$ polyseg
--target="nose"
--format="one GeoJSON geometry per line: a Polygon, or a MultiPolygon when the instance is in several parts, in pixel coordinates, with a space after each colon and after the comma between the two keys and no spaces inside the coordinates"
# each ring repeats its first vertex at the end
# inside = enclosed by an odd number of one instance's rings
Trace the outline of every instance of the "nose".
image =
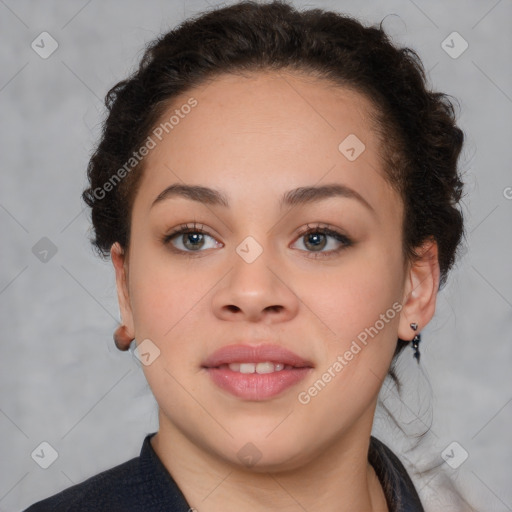
{"type": "Polygon", "coordinates": [[[281,271],[276,264],[269,261],[265,256],[265,251],[254,261],[248,263],[236,253],[233,258],[233,266],[231,270],[219,284],[212,298],[212,305],[214,313],[219,319],[232,321],[261,322],[268,324],[289,321],[297,314],[299,306],[299,300],[287,279],[285,273],[281,271]]]}

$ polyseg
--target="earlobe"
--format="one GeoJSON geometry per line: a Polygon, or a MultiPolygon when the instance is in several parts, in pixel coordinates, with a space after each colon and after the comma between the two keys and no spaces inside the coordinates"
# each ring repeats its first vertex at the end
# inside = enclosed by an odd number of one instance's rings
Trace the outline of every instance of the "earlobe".
{"type": "Polygon", "coordinates": [[[404,288],[403,307],[401,314],[398,333],[399,338],[405,340],[413,340],[415,333],[411,327],[411,323],[417,324],[419,332],[429,323],[435,312],[436,301],[439,285],[440,273],[438,257],[438,248],[437,243],[433,240],[429,240],[422,245],[417,251],[420,256],[417,260],[411,263],[404,288]]]}
{"type": "Polygon", "coordinates": [[[117,292],[120,311],[122,320],[120,325],[114,334],[114,338],[117,347],[121,350],[127,350],[131,341],[135,338],[133,319],[129,295],[127,273],[127,263],[125,259],[125,254],[120,244],[116,241],[112,246],[110,251],[112,261],[115,271],[117,292]]]}

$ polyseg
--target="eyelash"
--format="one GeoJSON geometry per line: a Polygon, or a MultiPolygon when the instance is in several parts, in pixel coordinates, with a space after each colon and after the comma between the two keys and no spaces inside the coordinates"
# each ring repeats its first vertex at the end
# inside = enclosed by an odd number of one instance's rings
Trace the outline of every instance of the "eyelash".
{"type": "MultiPolygon", "coordinates": [[[[326,258],[332,256],[353,245],[353,241],[345,235],[331,228],[325,224],[317,224],[312,226],[308,225],[300,231],[297,237],[297,240],[311,233],[318,233],[335,238],[342,246],[334,250],[324,252],[306,251],[313,258],[326,258]]],[[[195,221],[192,226],[185,224],[181,225],[171,232],[162,237],[161,242],[167,246],[171,245],[171,250],[177,254],[195,257],[194,252],[200,253],[205,251],[186,251],[173,247],[170,242],[179,235],[190,234],[203,234],[215,238],[203,229],[202,223],[199,228],[195,221]]]]}

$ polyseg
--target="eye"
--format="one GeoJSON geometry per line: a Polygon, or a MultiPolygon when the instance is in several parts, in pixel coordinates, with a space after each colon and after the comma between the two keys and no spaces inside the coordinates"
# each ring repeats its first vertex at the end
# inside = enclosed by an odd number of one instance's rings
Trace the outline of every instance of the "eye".
{"type": "Polygon", "coordinates": [[[352,245],[352,240],[345,235],[327,226],[316,225],[311,227],[308,223],[307,227],[300,232],[298,240],[303,240],[302,244],[307,252],[317,253],[315,254],[311,254],[312,257],[327,257],[337,253],[352,245]],[[328,250],[323,250],[328,247],[328,250]]]}
{"type": "Polygon", "coordinates": [[[218,242],[202,228],[204,226],[197,227],[196,222],[191,225],[181,225],[172,232],[163,237],[162,242],[166,245],[172,245],[176,252],[203,252],[200,250],[218,247],[217,246],[218,242]],[[208,245],[207,240],[209,237],[213,242],[208,245]]]}
{"type": "MultiPolygon", "coordinates": [[[[339,252],[353,244],[352,240],[345,235],[330,227],[321,225],[311,226],[308,224],[299,234],[298,240],[303,240],[302,244],[306,249],[300,249],[310,253],[310,257],[318,258],[331,256],[339,252]]],[[[193,225],[183,224],[162,238],[162,244],[172,246],[172,250],[177,253],[196,253],[203,252],[203,249],[209,249],[224,246],[204,230],[202,225],[198,226],[194,221],[193,225]],[[208,239],[211,240],[208,246],[208,239]]]]}

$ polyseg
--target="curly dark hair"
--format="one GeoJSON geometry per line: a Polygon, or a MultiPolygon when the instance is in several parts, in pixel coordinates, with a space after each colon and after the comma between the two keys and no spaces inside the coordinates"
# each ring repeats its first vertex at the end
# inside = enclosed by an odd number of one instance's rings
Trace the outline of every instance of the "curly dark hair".
{"type": "MultiPolygon", "coordinates": [[[[403,199],[403,251],[406,258],[413,260],[419,255],[414,251],[429,239],[437,241],[440,270],[440,289],[444,286],[448,272],[454,263],[464,233],[463,216],[457,206],[464,190],[456,164],[463,144],[463,132],[456,126],[454,108],[447,95],[428,90],[422,61],[413,50],[394,46],[381,27],[366,27],[352,17],[319,9],[299,11],[282,0],[263,4],[252,1],[243,1],[230,6],[203,13],[184,22],[148,45],[137,70],[128,78],[116,84],[107,94],[105,101],[108,112],[100,141],[88,165],[89,186],[83,193],[83,199],[91,209],[95,236],[93,243],[102,257],[107,257],[113,243],[118,241],[125,250],[129,247],[130,218],[134,197],[143,172],[144,159],[126,171],[126,164],[141,147],[177,95],[226,73],[234,74],[262,70],[298,71],[359,92],[368,98],[377,112],[375,125],[381,140],[381,150],[386,178],[403,199]]],[[[398,339],[395,357],[409,342],[398,339]]],[[[399,387],[392,364],[390,375],[399,387]]]]}

